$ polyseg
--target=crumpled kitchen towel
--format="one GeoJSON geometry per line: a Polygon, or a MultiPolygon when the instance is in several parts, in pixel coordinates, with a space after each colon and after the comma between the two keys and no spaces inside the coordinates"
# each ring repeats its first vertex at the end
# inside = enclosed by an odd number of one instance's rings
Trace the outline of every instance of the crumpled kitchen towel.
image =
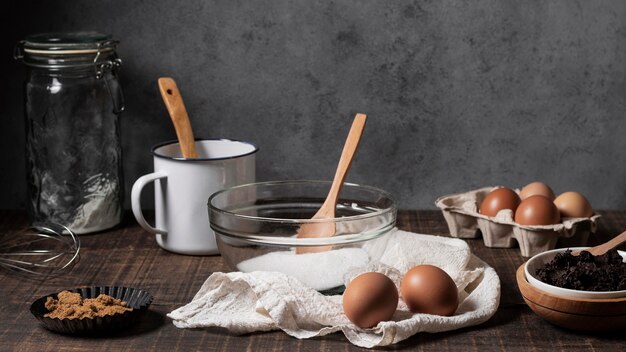
{"type": "Polygon", "coordinates": [[[382,253],[379,262],[363,267],[352,268],[345,280],[346,284],[357,275],[369,271],[376,271],[386,274],[399,286],[403,274],[414,265],[427,264],[439,266],[453,278],[459,290],[460,305],[454,316],[447,317],[424,314],[411,314],[401,299],[392,321],[385,321],[370,329],[362,329],[351,323],[343,312],[341,295],[328,296],[306,286],[293,277],[277,272],[250,272],[214,273],[207,279],[190,303],[167,314],[178,328],[223,327],[237,334],[281,329],[293,337],[304,339],[342,331],[349,341],[357,346],[369,348],[397,343],[419,332],[442,332],[479,324],[489,319],[498,309],[500,294],[500,282],[495,270],[470,252],[468,245],[463,240],[411,233],[397,229],[390,234],[368,245],[381,247],[382,253]]]}

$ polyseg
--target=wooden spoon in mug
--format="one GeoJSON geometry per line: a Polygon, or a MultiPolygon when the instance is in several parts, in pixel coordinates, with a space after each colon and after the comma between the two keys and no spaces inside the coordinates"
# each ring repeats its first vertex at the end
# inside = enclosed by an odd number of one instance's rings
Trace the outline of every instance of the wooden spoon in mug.
{"type": "MultiPolygon", "coordinates": [[[[602,255],[613,249],[626,242],[626,230],[620,234],[612,239],[600,245],[590,248],[586,250],[595,256],[602,255]]],[[[579,255],[581,251],[572,252],[572,255],[579,255]]]]}
{"type": "Polygon", "coordinates": [[[174,80],[168,77],[163,77],[158,79],[158,83],[161,94],[175,128],[178,140],[181,148],[183,158],[197,158],[197,154],[195,146],[195,142],[188,114],[185,107],[181,94],[174,80]]]}
{"type": "MultiPolygon", "coordinates": [[[[323,204],[316,214],[311,218],[312,220],[327,219],[335,218],[336,206],[341,189],[354,157],[365,126],[367,115],[358,113],[355,117],[344,146],[330,190],[323,204]]],[[[297,238],[311,238],[330,237],[335,235],[336,230],[334,222],[317,222],[313,223],[304,224],[297,230],[297,238]]],[[[332,247],[330,246],[317,246],[313,247],[296,247],[296,254],[329,251],[332,247]]]]}

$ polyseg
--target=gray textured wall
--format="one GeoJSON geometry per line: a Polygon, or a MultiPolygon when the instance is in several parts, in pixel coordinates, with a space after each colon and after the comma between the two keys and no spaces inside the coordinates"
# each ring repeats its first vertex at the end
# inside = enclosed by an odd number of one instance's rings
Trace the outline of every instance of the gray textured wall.
{"type": "Polygon", "coordinates": [[[13,12],[3,11],[3,20],[20,20],[3,34],[2,65],[4,82],[0,99],[0,208],[22,207],[25,192],[21,92],[22,68],[10,59],[13,44],[29,32],[92,29],[113,34],[121,43],[118,51],[124,62],[122,77],[128,109],[121,119],[127,195],[135,178],[151,170],[150,145],[176,137],[155,85],[158,76],[174,76],[183,92],[197,136],[245,139],[259,144],[258,175],[261,180],[314,178],[330,180],[354,112],[366,112],[369,116],[365,136],[348,181],[383,187],[397,196],[401,208],[432,207],[436,196],[492,184],[519,186],[534,180],[545,180],[557,191],[578,190],[586,194],[597,208],[626,208],[626,122],[624,118],[626,91],[626,1],[520,1],[516,0],[416,1],[308,0],[184,1],[56,1],[26,2],[13,12]]]}

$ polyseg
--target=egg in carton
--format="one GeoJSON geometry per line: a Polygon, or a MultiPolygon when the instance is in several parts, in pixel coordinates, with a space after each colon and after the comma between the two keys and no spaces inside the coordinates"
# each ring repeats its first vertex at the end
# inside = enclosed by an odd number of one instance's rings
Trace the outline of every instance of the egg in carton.
{"type": "MultiPolygon", "coordinates": [[[[437,199],[435,203],[437,207],[441,209],[452,236],[459,238],[478,238],[480,229],[485,246],[496,248],[514,248],[516,241],[520,248],[521,256],[528,257],[558,247],[572,247],[585,246],[590,235],[596,231],[597,220],[601,215],[595,214],[588,218],[562,218],[560,223],[552,225],[531,226],[518,224],[513,221],[514,213],[509,209],[504,209],[498,212],[494,218],[479,213],[479,206],[490,191],[500,187],[485,187],[467,192],[443,196],[437,199]]],[[[520,190],[515,190],[518,194],[520,190]]]]}

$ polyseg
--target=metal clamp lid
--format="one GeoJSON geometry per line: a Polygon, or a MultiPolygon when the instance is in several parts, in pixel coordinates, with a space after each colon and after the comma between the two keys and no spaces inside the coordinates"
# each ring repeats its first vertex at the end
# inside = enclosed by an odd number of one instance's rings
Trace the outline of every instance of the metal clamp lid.
{"type": "MultiPolygon", "coordinates": [[[[93,61],[94,69],[95,67],[96,78],[100,79],[104,74],[107,70],[115,71],[121,67],[122,63],[121,59],[115,55],[115,57],[109,60],[103,61],[105,62],[98,63],[101,53],[106,52],[102,49],[107,49],[107,45],[111,43],[107,42],[99,43],[98,42],[98,46],[95,52],[95,56],[93,61]]],[[[115,42],[116,45],[119,42],[115,42]]]]}
{"type": "MultiPolygon", "coordinates": [[[[105,58],[109,61],[115,61],[117,57],[114,52],[119,41],[111,39],[111,35],[106,35],[94,32],[72,32],[68,33],[48,33],[32,35],[21,41],[16,45],[14,52],[14,58],[29,66],[50,69],[79,68],[96,63],[100,59],[105,58]],[[101,55],[105,53],[109,55],[101,55]]],[[[121,65],[121,61],[114,64],[107,62],[103,62],[103,68],[115,69],[121,65]]],[[[95,72],[102,72],[102,68],[97,68],[95,72]]]]}
{"type": "Polygon", "coordinates": [[[65,32],[63,33],[45,33],[30,35],[23,40],[25,51],[32,53],[49,55],[58,54],[83,54],[94,53],[98,50],[102,50],[106,47],[110,47],[112,51],[118,42],[112,39],[110,35],[93,32],[65,32]]]}
{"type": "MultiPolygon", "coordinates": [[[[122,60],[114,53],[119,41],[111,39],[111,36],[93,32],[72,32],[70,33],[48,33],[32,35],[18,42],[14,50],[14,58],[28,66],[57,71],[65,69],[77,69],[81,70],[93,68],[96,79],[102,79],[108,71],[114,76],[122,65],[122,60]]],[[[125,105],[121,88],[117,87],[115,97],[109,81],[105,78],[104,82],[113,102],[114,107],[113,112],[119,115],[124,109],[125,105]]]]}

